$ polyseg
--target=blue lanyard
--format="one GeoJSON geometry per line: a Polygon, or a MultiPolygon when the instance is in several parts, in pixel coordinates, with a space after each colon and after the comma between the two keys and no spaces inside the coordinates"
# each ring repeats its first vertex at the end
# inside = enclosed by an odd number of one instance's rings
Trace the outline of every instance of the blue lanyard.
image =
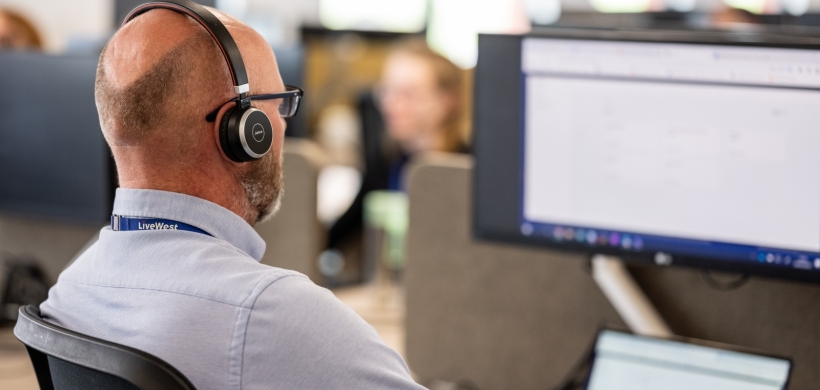
{"type": "Polygon", "coordinates": [[[135,231],[158,230],[176,230],[193,232],[210,236],[210,234],[201,229],[188,224],[172,220],[165,219],[151,218],[125,217],[124,216],[112,215],[111,220],[111,228],[115,231],[135,231]]]}

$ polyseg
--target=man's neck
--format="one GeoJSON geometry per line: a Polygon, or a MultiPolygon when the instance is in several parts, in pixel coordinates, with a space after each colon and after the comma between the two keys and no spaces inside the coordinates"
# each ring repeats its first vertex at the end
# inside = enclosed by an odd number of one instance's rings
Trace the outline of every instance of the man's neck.
{"type": "Polygon", "coordinates": [[[252,225],[258,216],[258,211],[250,207],[243,186],[232,176],[224,170],[209,168],[213,165],[204,164],[194,167],[172,171],[167,168],[163,169],[147,166],[138,166],[134,164],[123,164],[117,163],[118,167],[129,166],[130,170],[118,169],[120,188],[160,190],[184,194],[200,198],[219,205],[231,211],[252,225]]]}

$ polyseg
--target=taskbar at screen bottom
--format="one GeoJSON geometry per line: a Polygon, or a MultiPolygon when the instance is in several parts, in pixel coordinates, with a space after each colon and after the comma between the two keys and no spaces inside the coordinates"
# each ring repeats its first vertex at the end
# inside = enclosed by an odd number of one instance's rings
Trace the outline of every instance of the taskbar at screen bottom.
{"type": "Polygon", "coordinates": [[[631,253],[638,254],[654,253],[655,263],[662,265],[672,264],[674,254],[728,261],[750,263],[801,270],[820,272],[820,253],[719,242],[708,241],[602,229],[589,227],[564,225],[527,221],[520,224],[520,232],[527,237],[550,241],[557,245],[563,244],[577,248],[581,247],[590,251],[631,253]]]}

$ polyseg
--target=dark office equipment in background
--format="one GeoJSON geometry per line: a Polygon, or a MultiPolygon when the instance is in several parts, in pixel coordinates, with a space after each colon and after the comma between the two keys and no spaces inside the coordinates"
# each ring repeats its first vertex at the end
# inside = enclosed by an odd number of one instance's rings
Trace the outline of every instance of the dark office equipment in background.
{"type": "MultiPolygon", "coordinates": [[[[604,13],[592,11],[570,11],[563,12],[557,21],[547,26],[534,25],[534,31],[538,31],[544,27],[584,28],[604,30],[639,30],[643,29],[662,30],[696,30],[713,31],[722,27],[713,23],[714,14],[699,11],[685,12],[668,11],[629,13],[604,13]]],[[[810,13],[798,16],[786,14],[757,14],[747,13],[748,19],[752,25],[747,27],[761,32],[812,36],[820,33],[820,14],[810,13]]],[[[747,11],[737,10],[739,14],[747,11]]]]}
{"type": "Polygon", "coordinates": [[[301,30],[302,38],[309,37],[315,38],[318,37],[341,37],[355,35],[367,40],[389,42],[406,37],[412,36],[425,37],[426,30],[411,33],[401,32],[396,32],[373,30],[334,30],[322,27],[308,25],[304,25],[301,30]]]}
{"type": "MultiPolygon", "coordinates": [[[[115,0],[114,9],[114,29],[118,29],[122,24],[125,18],[133,9],[142,4],[149,2],[151,0],[115,0]]],[[[196,0],[197,3],[203,6],[216,7],[216,0],[196,0]]]]}
{"type": "Polygon", "coordinates": [[[0,322],[17,321],[19,308],[28,305],[38,305],[47,299],[48,291],[51,285],[47,280],[46,275],[36,259],[8,255],[0,256],[0,322]]]}
{"type": "Polygon", "coordinates": [[[116,184],[114,163],[101,131],[94,98],[94,83],[98,56],[53,56],[34,53],[0,53],[0,131],[0,211],[23,216],[32,216],[75,223],[103,224],[109,218],[116,184]]]}
{"type": "MultiPolygon", "coordinates": [[[[820,40],[814,38],[750,34],[743,35],[699,32],[628,31],[566,29],[546,29],[529,37],[482,35],[479,40],[479,57],[475,75],[474,127],[475,169],[473,184],[473,233],[476,238],[581,252],[610,254],[645,263],[664,265],[679,265],[808,281],[820,282],[820,253],[788,246],[768,245],[755,240],[738,242],[704,238],[692,239],[687,236],[676,237],[668,233],[623,231],[621,235],[637,234],[642,245],[623,245],[601,244],[601,236],[611,237],[618,230],[611,227],[553,222],[531,224],[524,218],[525,112],[525,75],[522,69],[522,48],[524,40],[535,38],[561,39],[602,44],[607,42],[681,44],[705,44],[712,48],[758,48],[763,50],[781,48],[820,50],[820,40]],[[571,240],[566,235],[569,230],[576,234],[571,240]],[[579,237],[578,231],[584,232],[586,237],[579,237]]],[[[817,93],[820,88],[795,85],[807,93],[817,93]]],[[[573,76],[566,80],[595,80],[595,76],[573,76]]],[[[562,80],[560,72],[549,77],[562,80]]],[[[787,156],[803,156],[787,152],[787,156]]],[[[599,111],[590,111],[591,116],[599,111]]]]}
{"type": "MultiPolygon", "coordinates": [[[[300,45],[295,46],[281,47],[273,47],[281,77],[286,85],[298,86],[304,88],[304,74],[305,58],[304,47],[300,45]]],[[[295,116],[290,118],[286,118],[287,125],[286,136],[291,137],[304,138],[308,138],[309,134],[307,126],[307,112],[300,112],[295,116]]],[[[310,99],[310,92],[306,91],[304,99],[310,99]]]]}
{"type": "Polygon", "coordinates": [[[196,389],[185,376],[169,364],[154,356],[139,350],[74,332],[47,322],[42,319],[38,308],[32,305],[20,308],[18,321],[13,333],[26,347],[30,356],[40,388],[45,389],[129,390],[146,389],[193,390],[196,389]]]}
{"type": "MultiPolygon", "coordinates": [[[[689,12],[685,13],[668,11],[662,12],[620,13],[605,13],[593,11],[585,12],[563,12],[558,20],[547,27],[573,27],[603,29],[669,29],[686,30],[696,28],[701,20],[707,16],[705,13],[689,12]]],[[[535,25],[536,30],[541,26],[535,25]]]]}
{"type": "Polygon", "coordinates": [[[391,156],[386,147],[384,120],[378,108],[372,92],[368,91],[359,95],[357,99],[357,109],[361,123],[362,160],[364,164],[361,186],[349,208],[333,224],[328,231],[326,245],[326,249],[339,252],[343,266],[334,274],[324,274],[326,285],[336,287],[350,284],[368,282],[375,276],[379,259],[382,254],[382,241],[383,232],[375,232],[365,226],[364,219],[364,201],[367,194],[375,190],[385,190],[388,186],[388,180],[391,156]]]}
{"type": "Polygon", "coordinates": [[[363,204],[365,195],[371,191],[387,189],[388,184],[387,179],[389,173],[391,156],[386,150],[384,120],[376,105],[373,93],[366,92],[359,96],[357,107],[362,126],[362,159],[364,163],[364,170],[361,188],[349,209],[334,223],[329,233],[328,248],[338,248],[345,241],[361,233],[363,225],[363,204]]]}

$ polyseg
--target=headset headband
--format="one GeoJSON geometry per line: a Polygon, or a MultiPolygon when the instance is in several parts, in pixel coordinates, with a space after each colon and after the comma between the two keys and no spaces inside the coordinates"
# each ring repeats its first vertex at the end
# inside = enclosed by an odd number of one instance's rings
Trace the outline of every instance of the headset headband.
{"type": "Polygon", "coordinates": [[[151,2],[140,5],[129,13],[123,22],[123,26],[139,15],[153,9],[159,8],[172,10],[190,16],[207,30],[217,43],[229,66],[235,91],[241,97],[240,101],[244,100],[245,96],[249,91],[249,84],[245,66],[237,45],[225,26],[209,11],[204,7],[192,1],[184,0],[177,0],[173,2],[151,2]]]}

